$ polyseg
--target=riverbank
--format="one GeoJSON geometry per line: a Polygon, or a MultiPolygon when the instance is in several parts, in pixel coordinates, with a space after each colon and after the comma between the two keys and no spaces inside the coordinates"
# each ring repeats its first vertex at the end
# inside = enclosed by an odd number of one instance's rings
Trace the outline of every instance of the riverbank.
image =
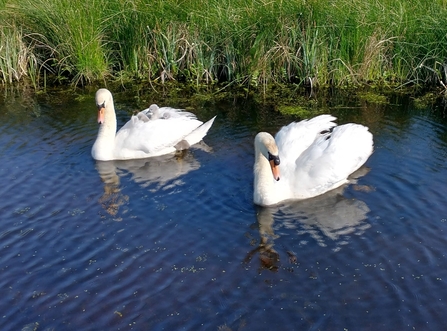
{"type": "Polygon", "coordinates": [[[289,84],[313,86],[346,86],[375,85],[396,87],[415,84],[425,86],[441,85],[445,78],[445,60],[447,56],[447,27],[443,19],[447,16],[447,7],[442,0],[412,2],[392,0],[382,0],[371,3],[366,0],[271,1],[215,0],[183,1],[165,0],[145,1],[97,0],[93,1],[67,0],[2,0],[0,4],[0,71],[0,82],[4,85],[27,80],[36,88],[49,84],[61,83],[79,86],[104,81],[132,81],[162,83],[176,81],[197,86],[214,84],[235,85],[264,89],[271,84],[289,84]]]}

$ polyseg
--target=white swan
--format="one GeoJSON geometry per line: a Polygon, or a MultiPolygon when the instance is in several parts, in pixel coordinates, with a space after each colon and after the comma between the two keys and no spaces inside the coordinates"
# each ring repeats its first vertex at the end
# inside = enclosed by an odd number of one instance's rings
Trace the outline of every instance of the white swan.
{"type": "Polygon", "coordinates": [[[347,182],[347,177],[362,166],[373,152],[373,138],[367,127],[353,123],[338,126],[333,122],[336,118],[330,115],[321,115],[312,119],[299,122],[294,122],[280,129],[275,138],[267,132],[259,132],[255,138],[254,193],[254,204],[266,206],[273,205],[285,200],[296,199],[305,199],[317,196],[342,185],[347,182]]]}
{"type": "Polygon", "coordinates": [[[98,110],[98,122],[100,126],[97,137],[91,152],[93,158],[100,161],[134,159],[144,158],[163,155],[187,148],[201,141],[213,124],[215,117],[205,123],[197,120],[194,114],[177,110],[175,112],[178,116],[163,117],[150,119],[147,115],[150,108],[143,111],[134,116],[117,132],[117,123],[112,94],[109,90],[102,88],[96,92],[95,99],[98,110]]]}

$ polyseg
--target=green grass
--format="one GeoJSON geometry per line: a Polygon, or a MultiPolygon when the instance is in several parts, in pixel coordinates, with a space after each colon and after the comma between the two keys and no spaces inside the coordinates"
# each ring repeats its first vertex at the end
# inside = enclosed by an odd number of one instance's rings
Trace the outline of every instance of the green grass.
{"type": "Polygon", "coordinates": [[[44,74],[51,75],[61,82],[67,81],[76,86],[107,80],[136,80],[162,83],[175,80],[197,85],[220,83],[266,88],[269,84],[309,84],[313,86],[378,84],[395,86],[410,83],[427,84],[446,79],[444,70],[447,60],[447,4],[445,0],[417,1],[395,0],[289,0],[151,0],[0,0],[0,82],[4,84],[31,79],[38,84],[44,74]]]}

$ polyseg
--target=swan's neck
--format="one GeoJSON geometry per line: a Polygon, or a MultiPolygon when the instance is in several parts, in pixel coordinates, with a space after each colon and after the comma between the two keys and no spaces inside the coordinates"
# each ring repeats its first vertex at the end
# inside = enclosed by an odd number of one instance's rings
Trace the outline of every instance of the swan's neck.
{"type": "Polygon", "coordinates": [[[94,159],[99,160],[105,161],[113,159],[113,155],[115,144],[115,138],[117,126],[116,117],[114,108],[113,104],[106,107],[105,114],[104,123],[100,125],[98,133],[97,138],[92,148],[92,155],[94,159]]]}
{"type": "Polygon", "coordinates": [[[275,199],[276,193],[275,181],[273,176],[269,162],[265,156],[259,150],[255,150],[254,178],[254,203],[260,205],[265,205],[263,206],[271,205],[277,203],[275,199]]]}

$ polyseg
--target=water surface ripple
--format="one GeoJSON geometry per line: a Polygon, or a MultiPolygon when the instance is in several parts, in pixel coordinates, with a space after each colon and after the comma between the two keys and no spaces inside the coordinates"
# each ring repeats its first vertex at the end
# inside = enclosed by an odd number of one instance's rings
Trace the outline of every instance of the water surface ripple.
{"type": "MultiPolygon", "coordinates": [[[[274,131],[296,118],[280,116],[272,111],[259,111],[251,104],[218,103],[195,110],[200,119],[219,115],[203,145],[178,155],[144,160],[108,162],[95,162],[89,155],[97,130],[93,98],[64,97],[62,101],[38,100],[30,104],[18,96],[4,99],[0,105],[0,174],[4,181],[0,185],[2,229],[0,233],[0,286],[2,294],[0,330],[264,330],[272,328],[286,330],[442,330],[446,324],[447,273],[446,262],[447,235],[446,188],[447,122],[433,109],[415,110],[410,103],[367,109],[361,107],[332,111],[343,123],[352,120],[368,125],[374,134],[375,153],[345,187],[310,200],[286,203],[270,208],[259,208],[252,204],[253,137],[260,130],[274,131]]],[[[119,126],[124,123],[132,106],[122,99],[118,104],[119,126]]]]}

